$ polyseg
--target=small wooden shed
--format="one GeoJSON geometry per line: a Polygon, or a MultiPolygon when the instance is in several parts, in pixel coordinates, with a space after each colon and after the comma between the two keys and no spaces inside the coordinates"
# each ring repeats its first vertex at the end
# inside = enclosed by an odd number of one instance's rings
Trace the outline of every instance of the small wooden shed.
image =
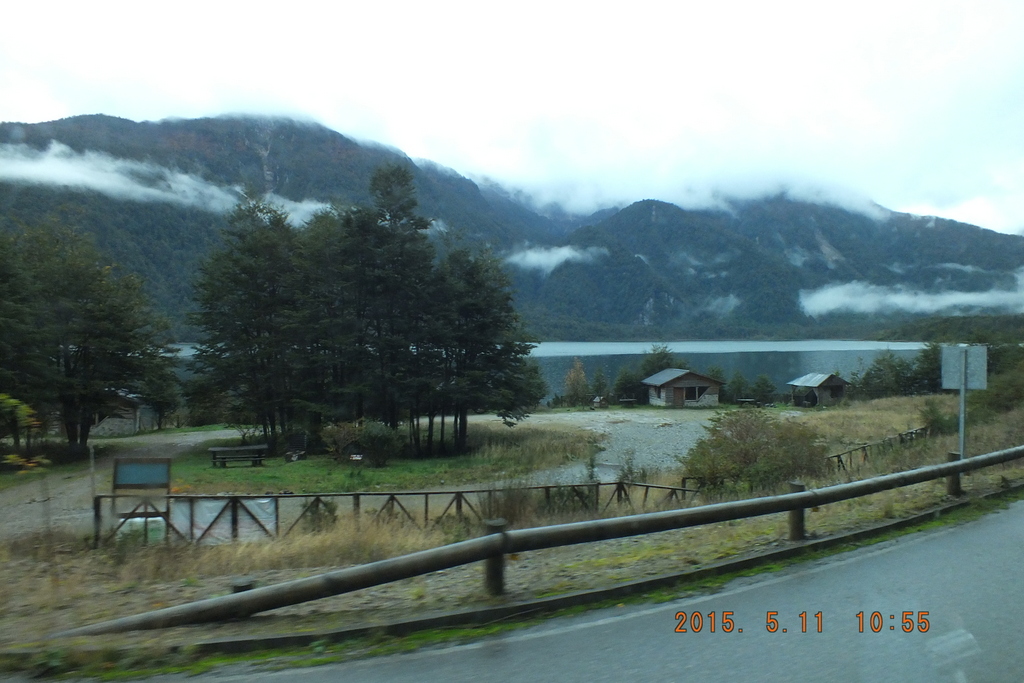
{"type": "Polygon", "coordinates": [[[792,401],[794,406],[808,407],[833,405],[839,402],[845,397],[845,393],[848,382],[835,374],[810,373],[786,383],[792,387],[792,401]]]}
{"type": "Polygon", "coordinates": [[[685,369],[666,369],[643,380],[642,383],[648,387],[650,405],[683,407],[690,406],[717,406],[719,402],[719,394],[723,382],[685,369]]]}
{"type": "Polygon", "coordinates": [[[144,403],[140,397],[120,390],[110,400],[104,411],[94,414],[94,422],[90,433],[94,436],[120,436],[137,434],[141,431],[155,430],[157,425],[156,413],[151,407],[144,403]]]}

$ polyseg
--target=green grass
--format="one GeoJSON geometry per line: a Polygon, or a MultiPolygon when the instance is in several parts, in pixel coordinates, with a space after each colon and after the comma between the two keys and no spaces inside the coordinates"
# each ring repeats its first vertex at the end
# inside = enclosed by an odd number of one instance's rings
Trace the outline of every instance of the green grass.
{"type": "MultiPolygon", "coordinates": [[[[262,467],[232,464],[225,468],[211,466],[210,454],[205,449],[201,452],[189,454],[175,459],[173,466],[173,486],[178,492],[197,493],[262,493],[285,490],[295,493],[312,493],[384,490],[411,490],[423,488],[451,486],[488,481],[504,476],[508,467],[507,462],[479,456],[464,456],[423,460],[392,460],[382,469],[336,461],[325,456],[289,463],[280,458],[267,459],[262,467]]],[[[207,442],[207,448],[215,442],[207,442]]]]}
{"type": "Polygon", "coordinates": [[[384,468],[373,468],[364,463],[358,465],[324,455],[314,455],[297,462],[285,462],[283,458],[268,458],[260,468],[245,464],[231,464],[227,467],[212,467],[208,448],[217,445],[237,445],[238,439],[210,440],[175,459],[172,469],[172,486],[175,492],[192,494],[245,493],[261,494],[286,490],[295,493],[336,493],[360,491],[415,490],[429,488],[444,488],[524,477],[536,470],[560,465],[568,461],[584,459],[597,449],[595,436],[582,430],[562,430],[474,426],[470,433],[475,435],[475,449],[470,454],[424,459],[391,459],[384,468]]]}

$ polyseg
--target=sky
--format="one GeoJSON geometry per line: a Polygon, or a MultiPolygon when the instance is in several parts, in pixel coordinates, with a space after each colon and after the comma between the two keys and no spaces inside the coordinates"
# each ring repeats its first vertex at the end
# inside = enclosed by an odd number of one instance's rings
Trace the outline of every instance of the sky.
{"type": "Polygon", "coordinates": [[[315,121],[356,139],[394,146],[414,158],[430,159],[477,180],[490,179],[530,194],[540,205],[553,201],[580,212],[656,197],[691,209],[717,205],[723,197],[750,197],[779,192],[856,207],[875,202],[890,209],[957,219],[1002,232],[1024,233],[1024,3],[987,1],[776,2],[451,2],[220,2],[132,3],[107,0],[79,3],[37,1],[0,8],[0,121],[38,122],[97,112],[139,121],[246,113],[290,116],[315,121]]]}

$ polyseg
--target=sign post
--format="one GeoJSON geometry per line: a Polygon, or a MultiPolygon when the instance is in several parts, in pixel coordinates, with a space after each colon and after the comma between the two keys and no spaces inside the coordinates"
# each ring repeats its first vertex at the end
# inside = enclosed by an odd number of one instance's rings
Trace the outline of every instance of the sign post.
{"type": "Polygon", "coordinates": [[[983,390],[987,388],[987,345],[943,345],[941,358],[942,372],[942,389],[959,390],[959,449],[956,460],[966,457],[966,394],[968,390],[983,390]]]}

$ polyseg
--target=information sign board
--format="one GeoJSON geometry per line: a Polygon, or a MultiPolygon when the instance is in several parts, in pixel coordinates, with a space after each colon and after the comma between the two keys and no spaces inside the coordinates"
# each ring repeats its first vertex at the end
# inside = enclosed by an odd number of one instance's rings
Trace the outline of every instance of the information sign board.
{"type": "Polygon", "coordinates": [[[170,486],[170,476],[171,458],[119,458],[114,461],[113,489],[163,489],[169,492],[170,486]]]}
{"type": "Polygon", "coordinates": [[[983,390],[987,388],[987,345],[943,345],[941,355],[942,389],[959,390],[962,385],[964,354],[966,349],[967,377],[967,390],[983,390]]]}

